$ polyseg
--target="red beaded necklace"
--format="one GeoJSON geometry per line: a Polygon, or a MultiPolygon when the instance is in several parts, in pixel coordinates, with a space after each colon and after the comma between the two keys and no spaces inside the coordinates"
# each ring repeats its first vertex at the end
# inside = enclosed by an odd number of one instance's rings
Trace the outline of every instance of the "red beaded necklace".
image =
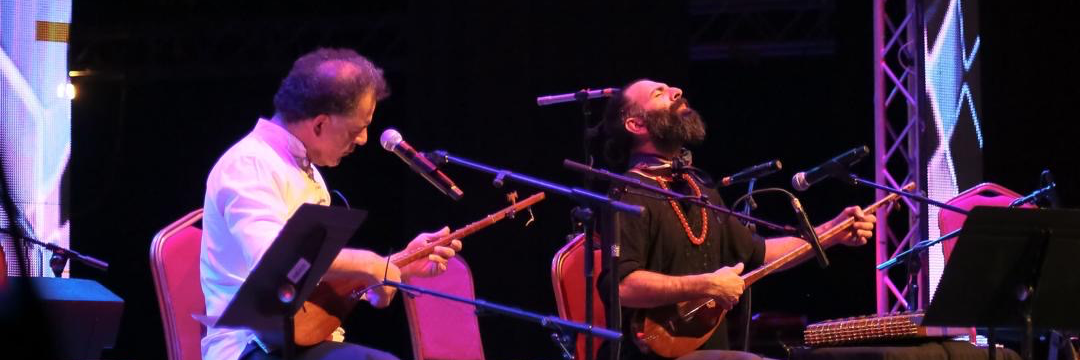
{"type": "MultiPolygon", "coordinates": [[[[677,201],[672,198],[669,203],[679,219],[691,243],[695,245],[700,245],[704,243],[708,230],[708,223],[707,210],[702,206],[701,211],[702,227],[700,236],[695,236],[684,213],[682,211],[677,201]]],[[[652,176],[635,169],[633,172],[651,179],[657,182],[662,189],[668,190],[667,183],[674,180],[659,176],[652,176]]],[[[690,186],[693,191],[695,197],[701,197],[702,193],[700,189],[691,176],[685,173],[681,176],[690,186]]]]}

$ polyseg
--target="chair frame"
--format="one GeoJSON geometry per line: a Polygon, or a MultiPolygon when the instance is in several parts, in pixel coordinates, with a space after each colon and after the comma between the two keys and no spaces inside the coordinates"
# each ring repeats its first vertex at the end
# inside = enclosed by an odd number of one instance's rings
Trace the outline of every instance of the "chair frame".
{"type": "Polygon", "coordinates": [[[169,287],[167,283],[168,279],[164,276],[165,270],[160,257],[166,240],[185,228],[192,226],[202,219],[203,210],[199,209],[189,213],[178,220],[165,227],[154,236],[150,251],[150,263],[153,276],[156,294],[161,312],[162,320],[169,360],[184,360],[183,351],[178,340],[177,326],[175,322],[177,315],[173,313],[172,299],[166,296],[169,287]]]}
{"type": "MultiPolygon", "coordinates": [[[[566,259],[575,248],[581,248],[580,252],[585,253],[584,244],[586,240],[583,235],[579,235],[570,241],[556,252],[556,256],[553,258],[551,271],[553,288],[557,307],[559,315],[562,319],[573,321],[582,321],[571,318],[569,304],[563,304],[566,292],[562,285],[560,280],[565,276],[584,276],[580,273],[576,274],[567,274],[563,265],[566,259]]],[[[585,359],[585,346],[584,335],[578,333],[575,345],[575,357],[579,359],[585,359]]],[[[597,266],[594,270],[594,283],[593,288],[594,306],[600,303],[602,310],[604,307],[598,296],[595,282],[599,280],[595,273],[599,271],[599,262],[594,262],[597,266]]],[[[596,312],[594,308],[593,325],[604,326],[602,319],[605,315],[603,311],[596,312]]],[[[594,342],[594,354],[598,349],[603,340],[597,339],[594,342]]],[[[597,248],[592,256],[596,257],[597,248]]]]}
{"type": "MultiPolygon", "coordinates": [[[[430,356],[423,345],[423,329],[418,318],[416,306],[416,300],[408,297],[408,294],[401,294],[398,296],[404,296],[403,300],[410,328],[410,336],[415,360],[454,360],[452,359],[446,359],[434,358],[430,356]]],[[[469,264],[460,256],[456,256],[448,261],[455,261],[461,264],[462,269],[469,280],[468,298],[475,299],[475,285],[473,282],[473,275],[469,264]]],[[[477,338],[481,351],[477,360],[484,360],[483,346],[482,339],[477,338]]],[[[402,279],[408,284],[410,279],[402,279]]],[[[451,301],[444,299],[440,299],[440,301],[451,301]]],[[[477,336],[481,335],[477,332],[477,336]]]]}

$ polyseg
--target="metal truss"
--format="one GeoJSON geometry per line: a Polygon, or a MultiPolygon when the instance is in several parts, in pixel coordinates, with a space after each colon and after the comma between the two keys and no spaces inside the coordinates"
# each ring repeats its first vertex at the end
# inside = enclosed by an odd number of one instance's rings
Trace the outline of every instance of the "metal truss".
{"type": "MultiPolygon", "coordinates": [[[[923,130],[920,115],[924,90],[921,82],[922,38],[917,0],[874,0],[873,10],[874,22],[874,54],[875,182],[898,188],[909,182],[915,182],[918,190],[926,190],[925,176],[922,177],[919,139],[923,130]]],[[[880,263],[909,248],[921,239],[926,226],[925,207],[906,198],[897,203],[904,209],[893,206],[877,210],[876,263],[880,263]]],[[[876,271],[876,313],[883,314],[897,311],[924,308],[925,271],[917,268],[876,271]],[[918,289],[910,287],[913,282],[918,289]],[[916,281],[909,281],[913,275],[916,281]]],[[[888,194],[878,189],[874,197],[881,199],[888,194]]]]}
{"type": "Polygon", "coordinates": [[[835,8],[833,0],[693,0],[687,5],[691,23],[690,50],[690,61],[724,60],[734,58],[795,57],[830,55],[834,53],[835,44],[830,23],[835,8]]]}

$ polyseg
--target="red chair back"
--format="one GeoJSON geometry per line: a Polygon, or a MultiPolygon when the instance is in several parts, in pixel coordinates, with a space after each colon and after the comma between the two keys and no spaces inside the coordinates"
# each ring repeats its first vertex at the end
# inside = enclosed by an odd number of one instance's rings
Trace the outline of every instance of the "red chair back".
{"type": "MultiPolygon", "coordinates": [[[[428,295],[410,296],[406,294],[398,294],[403,297],[409,322],[415,360],[484,360],[484,354],[474,306],[428,295]]],[[[434,277],[408,277],[403,279],[405,283],[470,299],[475,299],[474,289],[471,272],[464,260],[459,256],[449,259],[446,272],[434,277]]]]}
{"type": "Polygon", "coordinates": [[[169,360],[201,360],[201,339],[205,334],[206,328],[191,316],[205,314],[205,302],[200,282],[200,265],[201,229],[194,225],[202,218],[202,209],[192,212],[161,230],[153,239],[150,254],[151,267],[162,318],[169,360]]]}
{"type": "MultiPolygon", "coordinates": [[[[1022,196],[1013,191],[994,183],[982,183],[964,191],[945,203],[966,210],[970,210],[976,206],[988,206],[1005,207],[1022,196]]],[[[966,215],[942,209],[938,213],[939,232],[943,235],[960,228],[966,219],[966,215]]],[[[945,260],[949,258],[958,238],[942,241],[942,247],[945,260]]],[[[1026,205],[1022,207],[1035,207],[1032,205],[1026,205]]]]}
{"type": "MultiPolygon", "coordinates": [[[[564,319],[579,322],[585,322],[585,292],[584,265],[585,257],[584,236],[579,236],[572,240],[556,253],[552,263],[552,279],[559,315],[564,319]]],[[[595,281],[599,278],[601,258],[601,251],[597,249],[593,253],[594,263],[593,280],[593,326],[606,327],[604,306],[596,289],[595,281]]],[[[578,335],[576,343],[575,355],[577,359],[585,359],[585,342],[584,335],[578,335]]],[[[594,338],[593,349],[594,359],[602,341],[594,338]]]]}

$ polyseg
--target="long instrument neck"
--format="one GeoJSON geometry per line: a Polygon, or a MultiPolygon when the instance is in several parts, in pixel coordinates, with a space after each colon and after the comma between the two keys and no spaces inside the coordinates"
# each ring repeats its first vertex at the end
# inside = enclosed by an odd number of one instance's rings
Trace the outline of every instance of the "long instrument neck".
{"type": "Polygon", "coordinates": [[[409,264],[414,261],[425,258],[433,252],[435,247],[448,245],[453,239],[460,239],[476,232],[502,219],[505,216],[500,212],[481,219],[438,239],[430,242],[426,245],[418,249],[411,251],[398,253],[391,256],[390,261],[396,266],[401,267],[409,264]]]}
{"type": "MultiPolygon", "coordinates": [[[[748,288],[755,282],[790,263],[798,259],[813,249],[809,243],[805,243],[797,248],[783,255],[776,259],[742,275],[744,282],[744,288],[748,288]]],[[[836,235],[843,231],[848,231],[855,222],[855,218],[849,218],[839,224],[818,235],[823,247],[831,244],[836,235]]],[[[866,207],[863,211],[867,213],[875,212],[880,207],[898,198],[898,194],[889,194],[889,195],[874,203],[866,207]]]]}
{"type": "Polygon", "coordinates": [[[523,210],[545,198],[545,193],[541,192],[533,195],[526,199],[483,218],[453,232],[434,241],[430,241],[426,246],[410,251],[404,251],[391,256],[390,260],[395,266],[400,267],[407,265],[415,261],[426,257],[432,253],[437,246],[445,246],[449,244],[455,239],[461,239],[497,222],[505,218],[510,214],[523,210]]]}

